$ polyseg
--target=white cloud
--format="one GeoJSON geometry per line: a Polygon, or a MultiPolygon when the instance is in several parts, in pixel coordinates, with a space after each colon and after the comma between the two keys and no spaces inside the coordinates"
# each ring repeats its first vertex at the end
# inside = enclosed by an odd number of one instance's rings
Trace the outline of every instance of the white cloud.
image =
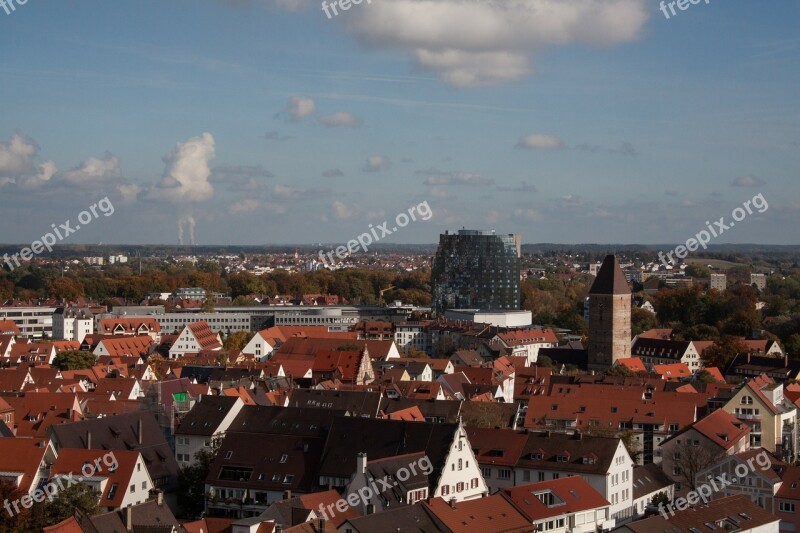
{"type": "Polygon", "coordinates": [[[392,164],[387,157],[381,156],[371,156],[367,158],[365,165],[362,169],[366,172],[379,172],[388,168],[392,164]]]}
{"type": "Polygon", "coordinates": [[[235,215],[240,214],[249,213],[255,211],[259,208],[259,202],[255,200],[251,199],[245,199],[231,205],[229,209],[230,213],[235,215]]]}
{"type": "Polygon", "coordinates": [[[201,202],[213,198],[214,190],[209,180],[211,173],[209,163],[215,156],[215,141],[211,133],[205,133],[201,136],[192,138],[185,142],[179,142],[171,154],[165,157],[166,168],[161,180],[156,186],[149,191],[149,198],[156,200],[164,200],[174,203],[188,203],[201,202]]]}
{"type": "Polygon", "coordinates": [[[14,133],[8,142],[0,142],[0,177],[13,177],[30,171],[32,167],[32,161],[38,152],[38,146],[33,140],[29,139],[20,133],[14,133]]]}
{"type": "Polygon", "coordinates": [[[732,186],[739,187],[757,187],[765,185],[765,181],[755,176],[750,175],[746,176],[743,176],[736,179],[732,182],[732,186]]]}
{"type": "Polygon", "coordinates": [[[277,118],[282,118],[295,121],[301,120],[315,113],[317,109],[315,101],[311,98],[304,96],[294,96],[289,99],[283,112],[276,115],[277,118]]]}
{"type": "Polygon", "coordinates": [[[109,180],[121,177],[122,173],[118,157],[111,153],[107,152],[102,159],[90,157],[74,169],[65,172],[58,177],[59,180],[74,186],[92,186],[104,183],[109,180]]]}
{"type": "Polygon", "coordinates": [[[374,3],[366,9],[350,10],[344,23],[346,29],[360,40],[373,46],[406,50],[420,67],[436,72],[444,82],[459,87],[500,83],[517,80],[531,71],[530,60],[539,52],[549,47],[578,43],[596,46],[610,46],[633,41],[639,36],[648,17],[646,0],[394,0],[374,3]]]}
{"type": "Polygon", "coordinates": [[[335,219],[340,220],[345,220],[349,219],[353,216],[355,211],[344,203],[339,201],[335,201],[332,205],[332,215],[335,219]]]}
{"type": "Polygon", "coordinates": [[[20,189],[29,191],[41,188],[44,184],[49,184],[53,178],[57,173],[57,167],[53,161],[46,161],[38,166],[37,172],[22,176],[17,179],[16,184],[20,189]]]}
{"type": "Polygon", "coordinates": [[[339,112],[334,114],[325,116],[319,118],[319,122],[325,126],[330,127],[342,127],[357,128],[363,125],[362,120],[353,114],[348,112],[339,112]]]}
{"type": "Polygon", "coordinates": [[[559,150],[564,148],[564,144],[562,140],[556,136],[543,134],[531,134],[520,138],[516,146],[517,148],[533,150],[559,150]]]}

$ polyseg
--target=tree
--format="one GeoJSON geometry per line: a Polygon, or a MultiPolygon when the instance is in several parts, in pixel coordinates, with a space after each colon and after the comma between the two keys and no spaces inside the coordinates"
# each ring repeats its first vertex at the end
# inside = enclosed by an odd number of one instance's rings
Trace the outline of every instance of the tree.
{"type": "Polygon", "coordinates": [[[704,442],[701,444],[691,444],[689,439],[684,438],[675,445],[673,459],[674,465],[680,469],[680,474],[693,491],[697,488],[696,479],[697,474],[710,466],[725,454],[718,448],[712,446],[704,442]]]}
{"type": "Polygon", "coordinates": [[[200,516],[204,509],[206,496],[205,489],[205,482],[215,457],[215,453],[218,443],[214,442],[211,450],[200,450],[195,455],[195,462],[179,469],[178,478],[178,491],[177,500],[181,515],[187,518],[195,518],[200,516]]]}
{"type": "Polygon", "coordinates": [[[662,506],[668,506],[671,502],[669,495],[664,491],[662,491],[657,493],[651,498],[650,505],[657,507],[662,506]]]}
{"type": "Polygon", "coordinates": [[[613,366],[604,373],[609,376],[630,377],[635,377],[636,375],[632,370],[622,364],[618,364],[613,366]]]}
{"type": "Polygon", "coordinates": [[[58,492],[57,496],[50,502],[44,502],[44,515],[48,525],[54,525],[72,516],[76,510],[90,516],[98,513],[100,509],[98,506],[100,494],[85,483],[79,483],[69,486],[58,492]]]}
{"type": "Polygon", "coordinates": [[[550,357],[543,355],[539,355],[537,359],[536,364],[538,367],[554,369],[555,367],[553,361],[550,357]]]}
{"type": "Polygon", "coordinates": [[[92,353],[86,351],[70,350],[57,353],[52,365],[63,371],[72,370],[79,370],[91,368],[95,364],[96,358],[92,353]]]}
{"type": "Polygon", "coordinates": [[[28,531],[27,527],[30,517],[30,510],[25,508],[18,503],[17,508],[21,511],[18,513],[13,510],[13,502],[20,500],[24,493],[19,490],[14,483],[10,481],[2,480],[0,483],[0,499],[9,503],[12,510],[7,510],[10,508],[0,509],[0,531],[12,533],[22,533],[28,531]]]}
{"type": "Polygon", "coordinates": [[[243,331],[236,331],[226,337],[223,342],[223,348],[228,351],[241,351],[250,341],[255,336],[255,332],[243,331]]]}
{"type": "Polygon", "coordinates": [[[742,341],[739,337],[724,335],[702,354],[705,367],[718,367],[723,369],[727,368],[735,356],[742,353],[746,353],[749,349],[742,341]]]}
{"type": "Polygon", "coordinates": [[[707,370],[701,369],[695,373],[694,379],[699,382],[704,383],[716,383],[717,381],[707,370]]]}
{"type": "Polygon", "coordinates": [[[642,448],[636,439],[635,434],[632,430],[625,430],[619,433],[619,437],[634,462],[638,464],[642,456],[642,448]]]}

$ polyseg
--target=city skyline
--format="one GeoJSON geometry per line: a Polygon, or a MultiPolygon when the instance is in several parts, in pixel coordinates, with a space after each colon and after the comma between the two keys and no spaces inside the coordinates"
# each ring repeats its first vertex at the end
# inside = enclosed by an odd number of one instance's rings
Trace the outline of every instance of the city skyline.
{"type": "Polygon", "coordinates": [[[62,243],[169,244],[185,243],[250,245],[346,242],[417,203],[428,202],[435,216],[386,237],[385,243],[432,244],[445,229],[486,228],[522,234],[526,242],[679,244],[758,193],[769,202],[769,211],[754,213],[713,243],[798,244],[793,230],[800,220],[800,190],[793,172],[800,160],[796,88],[800,76],[795,3],[780,0],[765,7],[742,1],[700,3],[667,18],[656,3],[642,0],[582,1],[568,14],[547,0],[519,1],[507,12],[488,2],[426,1],[443,16],[422,27],[408,1],[364,2],[329,19],[316,2],[202,1],[189,11],[177,3],[105,5],[99,2],[58,4],[30,1],[0,15],[1,77],[6,100],[0,122],[0,243],[30,243],[106,196],[117,207],[114,215],[72,234],[62,243]]]}

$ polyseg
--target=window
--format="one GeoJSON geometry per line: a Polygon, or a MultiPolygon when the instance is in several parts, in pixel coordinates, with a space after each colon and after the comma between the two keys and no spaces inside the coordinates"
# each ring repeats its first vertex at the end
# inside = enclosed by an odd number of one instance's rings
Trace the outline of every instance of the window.
{"type": "Polygon", "coordinates": [[[107,499],[112,500],[114,499],[116,492],[118,488],[118,483],[113,483],[110,488],[107,497],[107,499]]]}
{"type": "Polygon", "coordinates": [[[463,461],[460,457],[458,460],[458,471],[463,470],[463,461]]]}
{"type": "Polygon", "coordinates": [[[545,479],[545,473],[543,472],[538,472],[538,481],[544,481],[545,479]]]}
{"type": "Polygon", "coordinates": [[[477,488],[479,484],[479,482],[478,478],[473,478],[471,481],[471,488],[477,488]]]}
{"type": "Polygon", "coordinates": [[[283,454],[280,459],[280,463],[286,463],[288,459],[288,455],[287,454],[283,454]]]}
{"type": "Polygon", "coordinates": [[[524,472],[523,470],[523,481],[530,481],[530,471],[525,470],[524,472]]]}
{"type": "Polygon", "coordinates": [[[491,468],[483,467],[480,468],[482,474],[484,478],[491,478],[491,468]]]}
{"type": "Polygon", "coordinates": [[[143,481],[141,485],[142,485],[141,488],[142,490],[146,490],[146,481],[143,481]]]}
{"type": "Polygon", "coordinates": [[[779,510],[782,512],[794,513],[795,511],[795,505],[794,503],[784,502],[780,502],[779,505],[779,510]]]}
{"type": "Polygon", "coordinates": [[[231,459],[234,451],[230,450],[226,452],[225,459],[231,459]]]}
{"type": "Polygon", "coordinates": [[[133,485],[130,485],[130,493],[135,493],[135,484],[131,484],[133,485]]]}
{"type": "Polygon", "coordinates": [[[504,469],[500,468],[502,469],[498,469],[498,479],[505,480],[507,480],[511,478],[511,470],[509,469],[504,469]]]}
{"type": "Polygon", "coordinates": [[[287,474],[284,479],[283,483],[285,484],[289,484],[293,481],[294,475],[290,474],[287,474]]]}
{"type": "Polygon", "coordinates": [[[449,494],[449,487],[448,485],[444,485],[443,487],[442,485],[442,495],[445,496],[449,494]]]}

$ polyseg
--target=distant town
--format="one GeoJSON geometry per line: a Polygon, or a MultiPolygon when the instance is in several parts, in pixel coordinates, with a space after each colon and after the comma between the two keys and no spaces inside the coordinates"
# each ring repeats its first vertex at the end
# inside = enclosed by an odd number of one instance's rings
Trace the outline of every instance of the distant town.
{"type": "Polygon", "coordinates": [[[791,491],[800,476],[797,419],[800,402],[800,271],[792,248],[770,247],[748,254],[733,246],[665,266],[654,247],[522,245],[520,235],[464,229],[442,234],[437,247],[393,247],[348,257],[336,266],[316,260],[314,247],[248,250],[139,249],[132,252],[58,249],[0,274],[0,459],[6,506],[0,521],[7,530],[144,531],[156,523],[166,531],[387,531],[402,523],[421,531],[662,531],[679,522],[701,531],[710,525],[732,531],[800,525],[793,510],[800,497],[791,491]]]}

